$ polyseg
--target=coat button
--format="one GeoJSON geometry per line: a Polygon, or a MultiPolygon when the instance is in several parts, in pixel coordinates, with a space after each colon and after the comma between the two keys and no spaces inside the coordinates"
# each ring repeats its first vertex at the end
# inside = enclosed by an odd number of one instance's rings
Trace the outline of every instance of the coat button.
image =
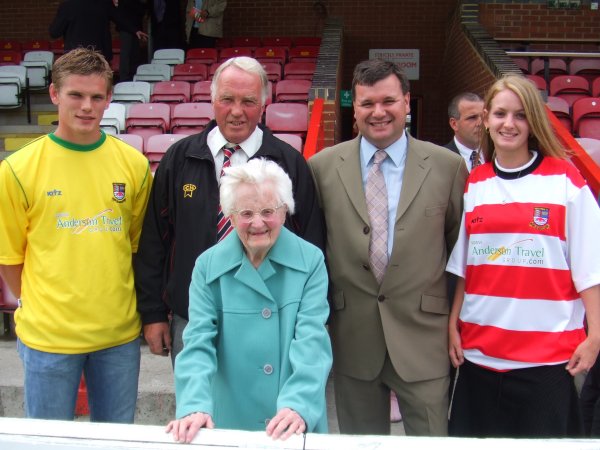
{"type": "Polygon", "coordinates": [[[268,364],[265,364],[263,368],[264,373],[267,375],[269,375],[273,373],[273,369],[272,365],[268,364]]]}
{"type": "Polygon", "coordinates": [[[370,227],[369,226],[365,226],[363,229],[363,233],[365,234],[369,234],[370,230],[370,227]]]}
{"type": "Polygon", "coordinates": [[[268,308],[264,308],[262,311],[262,317],[265,319],[269,319],[271,317],[272,313],[270,309],[268,308]]]}
{"type": "Polygon", "coordinates": [[[370,268],[368,264],[363,264],[362,266],[364,270],[368,270],[366,271],[370,270],[370,268]]]}
{"type": "Polygon", "coordinates": [[[377,298],[377,299],[379,302],[383,302],[385,300],[385,296],[383,295],[379,295],[377,298]]]}

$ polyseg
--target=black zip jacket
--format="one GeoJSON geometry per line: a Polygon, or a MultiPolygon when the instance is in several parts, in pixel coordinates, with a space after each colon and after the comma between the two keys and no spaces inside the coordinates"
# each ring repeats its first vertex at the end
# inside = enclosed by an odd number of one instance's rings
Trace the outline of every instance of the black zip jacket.
{"type": "MultiPolygon", "coordinates": [[[[207,144],[207,134],[217,125],[213,119],[204,131],[175,143],[164,156],[156,172],[144,222],[138,251],[134,262],[138,309],[144,325],[159,322],[167,322],[169,310],[188,320],[188,292],[195,261],[201,253],[216,243],[217,217],[219,194],[213,157],[207,144]]],[[[270,130],[259,125],[263,132],[262,144],[254,157],[263,157],[278,163],[292,179],[296,213],[286,218],[285,227],[324,250],[324,220],[318,204],[312,177],[304,157],[294,148],[273,136],[270,130]]]]}

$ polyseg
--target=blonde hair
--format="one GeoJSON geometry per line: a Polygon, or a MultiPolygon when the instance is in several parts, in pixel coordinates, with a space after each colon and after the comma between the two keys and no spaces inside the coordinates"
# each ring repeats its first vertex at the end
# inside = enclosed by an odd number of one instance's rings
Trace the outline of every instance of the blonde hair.
{"type": "Polygon", "coordinates": [[[107,93],[112,91],[113,74],[111,67],[102,54],[91,48],[78,47],[64,54],[55,61],[52,68],[52,82],[57,90],[60,90],[65,79],[71,75],[79,75],[84,76],[97,75],[105,79],[107,88],[107,93]]]}
{"type": "MultiPolygon", "coordinates": [[[[529,148],[533,148],[546,156],[551,156],[563,159],[567,157],[567,152],[556,136],[549,121],[544,103],[538,89],[533,83],[523,76],[511,74],[503,77],[496,81],[489,89],[484,100],[484,119],[489,115],[492,101],[499,92],[507,89],[516,94],[521,101],[530,130],[529,148]]],[[[487,129],[481,139],[481,147],[486,161],[491,161],[494,157],[494,144],[487,129]]]]}

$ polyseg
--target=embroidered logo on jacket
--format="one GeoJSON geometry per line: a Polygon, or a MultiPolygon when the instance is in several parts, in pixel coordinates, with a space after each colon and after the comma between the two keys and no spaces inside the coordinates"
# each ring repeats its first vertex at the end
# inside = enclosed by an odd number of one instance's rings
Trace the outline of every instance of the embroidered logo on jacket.
{"type": "Polygon", "coordinates": [[[185,184],[183,187],[184,198],[188,197],[192,198],[193,194],[193,193],[197,188],[197,186],[193,184],[185,184]]]}
{"type": "Polygon", "coordinates": [[[534,207],[533,219],[529,226],[538,230],[544,230],[549,228],[551,226],[548,224],[549,218],[549,208],[541,207],[534,207]]]}
{"type": "Polygon", "coordinates": [[[125,191],[126,184],[124,183],[113,183],[113,197],[116,202],[121,203],[125,201],[126,197],[126,189],[125,191]]]}

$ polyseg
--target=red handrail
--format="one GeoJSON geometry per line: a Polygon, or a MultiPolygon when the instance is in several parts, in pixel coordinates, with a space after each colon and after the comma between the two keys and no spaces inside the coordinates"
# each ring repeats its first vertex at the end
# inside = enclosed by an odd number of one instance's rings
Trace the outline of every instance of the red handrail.
{"type": "Polygon", "coordinates": [[[557,136],[562,143],[564,147],[572,151],[571,159],[586,180],[589,187],[598,200],[600,193],[600,168],[571,134],[558,119],[552,111],[546,106],[548,116],[557,136]]]}
{"type": "Polygon", "coordinates": [[[323,116],[324,100],[320,98],[316,98],[314,101],[310,118],[308,131],[304,147],[303,155],[307,160],[324,147],[324,137],[323,116]]]}

